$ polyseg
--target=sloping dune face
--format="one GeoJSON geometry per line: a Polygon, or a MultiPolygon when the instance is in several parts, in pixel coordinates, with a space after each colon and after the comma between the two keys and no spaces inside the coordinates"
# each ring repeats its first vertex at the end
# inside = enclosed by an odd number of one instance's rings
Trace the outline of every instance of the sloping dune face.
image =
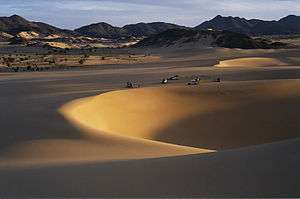
{"type": "Polygon", "coordinates": [[[74,102],[65,106],[62,112],[74,123],[82,128],[87,128],[116,135],[157,141],[212,150],[221,150],[237,148],[279,141],[300,136],[300,110],[300,81],[283,81],[231,83],[214,83],[195,87],[175,86],[160,88],[147,88],[112,92],[74,102]]]}
{"type": "Polygon", "coordinates": [[[242,58],[229,60],[221,61],[220,62],[216,67],[260,67],[277,66],[282,66],[287,65],[287,64],[277,59],[273,58],[255,57],[251,57],[253,58],[242,58]]]}

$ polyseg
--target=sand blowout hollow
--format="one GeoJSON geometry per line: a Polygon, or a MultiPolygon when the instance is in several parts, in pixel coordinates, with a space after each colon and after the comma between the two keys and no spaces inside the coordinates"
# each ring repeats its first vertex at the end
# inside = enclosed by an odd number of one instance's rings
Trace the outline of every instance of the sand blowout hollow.
{"type": "Polygon", "coordinates": [[[241,58],[228,60],[220,61],[221,62],[217,65],[214,66],[218,67],[259,67],[278,66],[282,66],[287,65],[287,64],[277,59],[273,58],[256,57],[253,57],[249,58],[241,58]]]}
{"type": "MultiPolygon", "coordinates": [[[[144,142],[153,140],[162,143],[170,143],[181,146],[191,146],[199,149],[217,150],[231,149],[279,141],[286,139],[300,137],[299,130],[300,124],[299,120],[300,112],[296,107],[300,107],[300,81],[260,81],[256,82],[209,84],[197,87],[174,86],[162,88],[148,88],[110,92],[94,97],[79,100],[66,105],[62,110],[63,114],[79,127],[85,129],[91,129],[95,132],[100,131],[110,135],[135,138],[144,142]]],[[[165,154],[162,149],[161,154],[165,154]]]]}

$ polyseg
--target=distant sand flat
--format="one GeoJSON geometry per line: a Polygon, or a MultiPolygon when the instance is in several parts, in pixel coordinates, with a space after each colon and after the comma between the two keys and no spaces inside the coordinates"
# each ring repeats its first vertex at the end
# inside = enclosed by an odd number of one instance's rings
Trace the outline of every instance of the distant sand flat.
{"type": "Polygon", "coordinates": [[[220,61],[221,62],[217,65],[214,66],[218,67],[259,67],[278,66],[282,66],[287,65],[287,64],[279,60],[274,58],[256,57],[253,57],[249,58],[243,58],[235,59],[220,61]]]}

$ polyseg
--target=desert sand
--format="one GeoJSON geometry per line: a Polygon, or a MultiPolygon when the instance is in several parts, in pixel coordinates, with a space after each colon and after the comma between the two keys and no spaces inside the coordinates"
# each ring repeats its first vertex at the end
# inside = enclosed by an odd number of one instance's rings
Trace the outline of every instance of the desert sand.
{"type": "Polygon", "coordinates": [[[259,67],[276,66],[283,66],[288,64],[286,63],[285,63],[275,58],[256,57],[251,57],[249,58],[241,58],[229,60],[220,61],[220,63],[215,66],[220,67],[259,67]]]}
{"type": "Polygon", "coordinates": [[[300,68],[296,65],[277,67],[238,67],[226,68],[200,65],[212,62],[191,52],[191,56],[185,55],[185,59],[165,57],[160,63],[96,69],[34,73],[0,73],[1,138],[0,143],[0,197],[6,197],[295,197],[299,196],[299,178],[300,136],[299,132],[300,100],[300,68]],[[180,80],[165,86],[159,85],[160,79],[178,73],[180,80]],[[144,83],[142,88],[128,90],[124,89],[124,83],[131,80],[144,83]],[[198,86],[187,86],[186,82],[200,73],[202,80],[198,86]],[[221,83],[212,82],[217,77],[221,77],[221,83]]]}

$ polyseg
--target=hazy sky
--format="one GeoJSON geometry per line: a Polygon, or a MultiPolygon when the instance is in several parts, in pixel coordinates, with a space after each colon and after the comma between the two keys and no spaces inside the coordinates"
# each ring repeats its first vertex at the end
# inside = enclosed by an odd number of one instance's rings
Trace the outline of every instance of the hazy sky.
{"type": "Polygon", "coordinates": [[[219,14],[226,16],[237,16],[249,18],[272,19],[278,19],[286,15],[291,14],[300,15],[300,0],[0,0],[0,15],[7,16],[14,14],[18,14],[31,20],[46,22],[60,27],[72,29],[79,26],[102,21],[107,22],[113,25],[120,26],[130,23],[159,21],[170,22],[190,26],[194,26],[219,14]]]}

